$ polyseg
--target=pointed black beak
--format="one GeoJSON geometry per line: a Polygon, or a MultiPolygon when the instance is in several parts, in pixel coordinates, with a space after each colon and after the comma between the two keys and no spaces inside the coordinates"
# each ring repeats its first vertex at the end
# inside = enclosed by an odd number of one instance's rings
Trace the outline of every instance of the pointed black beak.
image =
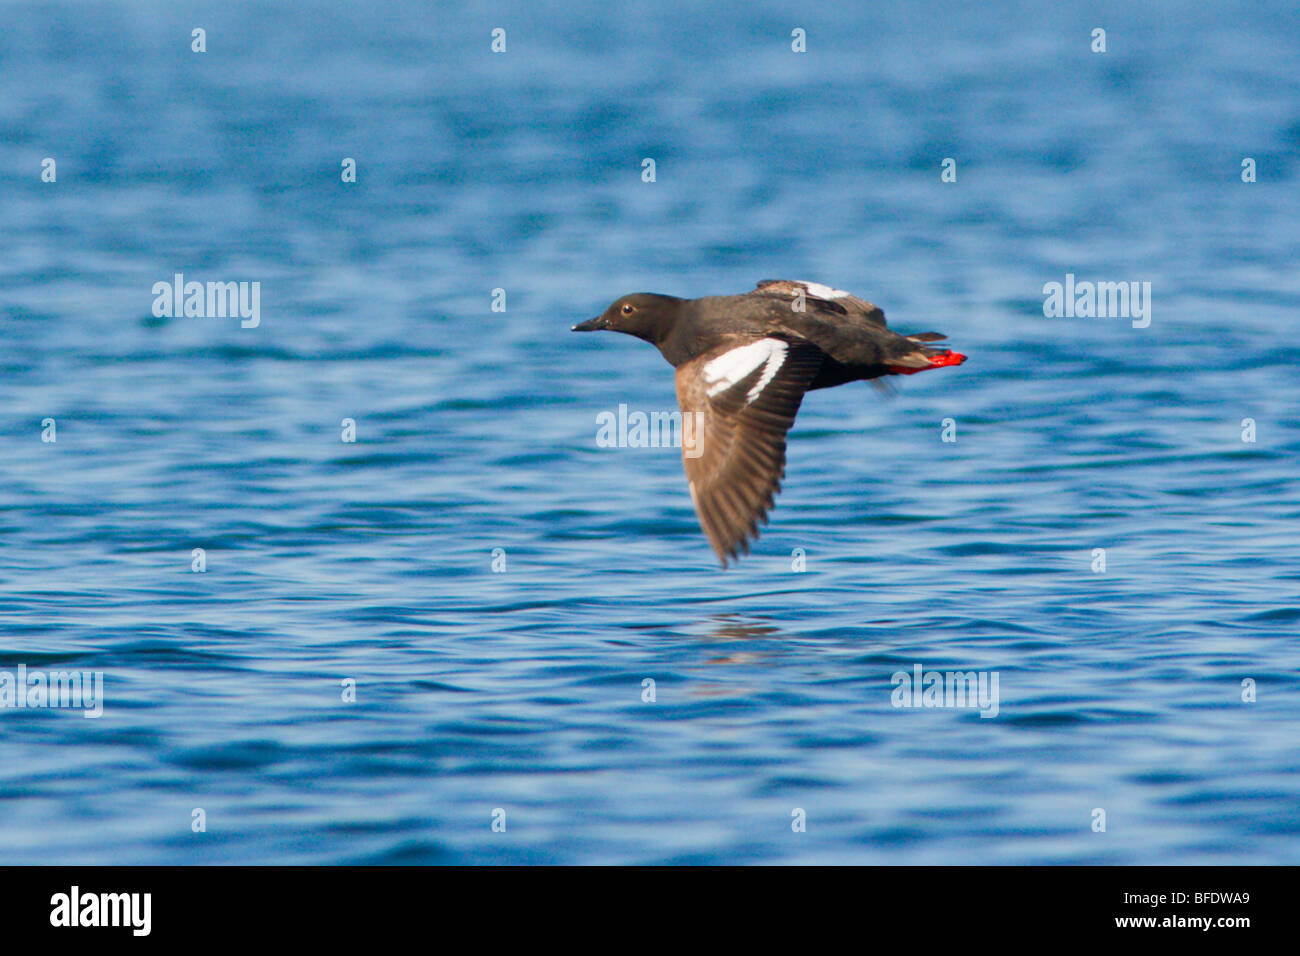
{"type": "Polygon", "coordinates": [[[573,326],[571,331],[591,331],[604,329],[603,316],[599,316],[573,326]]]}

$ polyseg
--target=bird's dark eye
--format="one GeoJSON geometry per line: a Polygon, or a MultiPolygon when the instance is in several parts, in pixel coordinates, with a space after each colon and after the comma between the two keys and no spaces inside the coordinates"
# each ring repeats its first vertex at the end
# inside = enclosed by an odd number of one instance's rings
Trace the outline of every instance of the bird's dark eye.
{"type": "Polygon", "coordinates": [[[627,315],[631,314],[634,309],[632,305],[627,303],[624,303],[621,308],[622,314],[627,315]]]}

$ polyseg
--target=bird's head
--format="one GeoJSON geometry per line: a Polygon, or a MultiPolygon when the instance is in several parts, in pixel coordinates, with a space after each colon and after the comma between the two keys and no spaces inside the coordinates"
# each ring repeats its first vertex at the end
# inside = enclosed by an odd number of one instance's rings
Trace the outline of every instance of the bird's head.
{"type": "Polygon", "coordinates": [[[676,306],[683,300],[670,296],[648,293],[637,293],[621,297],[611,304],[601,315],[571,327],[573,331],[611,330],[625,333],[656,344],[667,334],[676,318],[676,306]]]}

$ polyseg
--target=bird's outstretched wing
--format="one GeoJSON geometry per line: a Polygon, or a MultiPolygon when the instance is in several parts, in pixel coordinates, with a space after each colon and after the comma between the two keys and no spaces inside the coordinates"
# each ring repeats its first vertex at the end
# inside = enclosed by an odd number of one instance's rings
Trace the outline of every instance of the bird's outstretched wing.
{"type": "Polygon", "coordinates": [[[826,355],[806,341],[769,336],[710,350],[677,368],[676,386],[683,417],[683,458],[687,479],[700,524],[724,567],[729,559],[747,551],[772,505],[784,474],[787,433],[793,423],[805,392],[817,375],[826,355]]]}

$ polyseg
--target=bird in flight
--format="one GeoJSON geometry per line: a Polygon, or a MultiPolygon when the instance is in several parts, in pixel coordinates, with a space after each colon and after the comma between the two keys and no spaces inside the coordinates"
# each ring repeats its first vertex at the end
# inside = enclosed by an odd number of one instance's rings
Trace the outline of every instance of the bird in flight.
{"type": "Polygon", "coordinates": [[[937,332],[903,335],[888,329],[882,309],[851,294],[816,283],[797,280],[764,280],[746,294],[685,299],[652,293],[635,293],[618,298],[599,316],[572,327],[574,331],[613,330],[653,343],[675,369],[676,390],[683,418],[701,423],[691,449],[683,438],[683,458],[689,489],[702,528],[723,566],[748,550],[774,501],[784,475],[786,439],[806,391],[964,363],[966,355],[926,344],[946,338],[937,332]]]}

